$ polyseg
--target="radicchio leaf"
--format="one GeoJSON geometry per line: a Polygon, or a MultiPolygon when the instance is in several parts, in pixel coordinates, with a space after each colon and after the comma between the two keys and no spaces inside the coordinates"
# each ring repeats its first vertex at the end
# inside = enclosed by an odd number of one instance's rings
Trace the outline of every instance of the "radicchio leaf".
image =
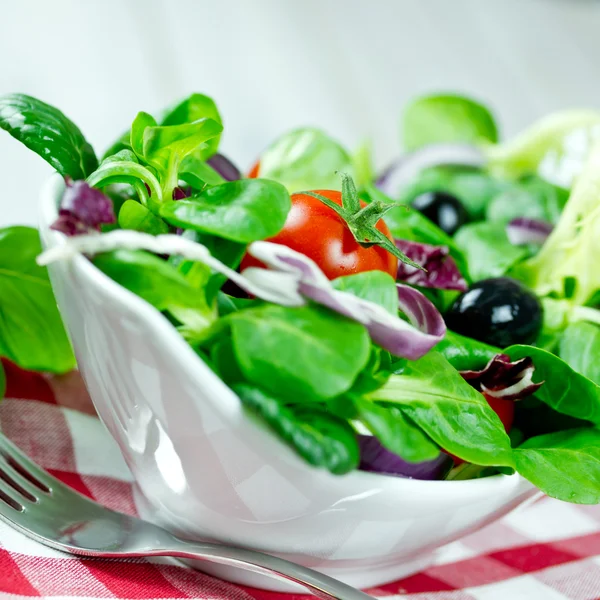
{"type": "Polygon", "coordinates": [[[450,255],[448,247],[444,246],[437,246],[411,241],[396,239],[395,244],[406,256],[424,269],[417,269],[405,263],[399,262],[398,268],[397,279],[410,284],[430,288],[463,291],[468,289],[467,283],[458,268],[455,261],[450,255]]]}
{"type": "Polygon", "coordinates": [[[360,450],[360,470],[422,480],[440,480],[444,479],[453,466],[453,460],[448,454],[441,452],[437,458],[419,463],[409,463],[384,447],[375,436],[361,434],[357,436],[360,450]]]}
{"type": "Polygon", "coordinates": [[[112,200],[99,190],[92,187],[84,180],[72,181],[66,180],[67,186],[64,193],[59,211],[59,216],[50,228],[59,231],[68,236],[80,235],[100,230],[101,225],[116,223],[112,200]]]}
{"type": "Polygon", "coordinates": [[[534,393],[544,382],[535,383],[531,380],[535,369],[532,359],[528,356],[512,363],[509,356],[504,354],[498,354],[491,359],[483,370],[475,371],[469,370],[460,372],[463,378],[474,388],[490,397],[508,400],[520,400],[534,393]]]}
{"type": "Polygon", "coordinates": [[[155,236],[134,231],[116,230],[105,234],[72,238],[65,244],[49,249],[38,258],[38,264],[43,265],[69,258],[79,253],[95,254],[120,248],[143,249],[159,254],[180,255],[188,259],[200,261],[227,277],[247,293],[267,301],[287,306],[302,306],[310,299],[364,325],[375,342],[394,355],[414,360],[424,355],[444,337],[446,329],[442,316],[435,307],[423,294],[409,286],[397,285],[400,310],[406,314],[408,322],[389,312],[380,305],[357,297],[350,293],[334,289],[328,279],[313,261],[304,255],[284,246],[264,241],[258,241],[251,244],[247,251],[271,268],[248,268],[241,274],[231,269],[212,256],[205,246],[180,236],[170,234],[155,236]]]}
{"type": "Polygon", "coordinates": [[[506,227],[506,233],[511,244],[519,246],[520,245],[535,244],[542,245],[553,230],[553,225],[545,221],[530,218],[520,217],[512,220],[506,227]]]}

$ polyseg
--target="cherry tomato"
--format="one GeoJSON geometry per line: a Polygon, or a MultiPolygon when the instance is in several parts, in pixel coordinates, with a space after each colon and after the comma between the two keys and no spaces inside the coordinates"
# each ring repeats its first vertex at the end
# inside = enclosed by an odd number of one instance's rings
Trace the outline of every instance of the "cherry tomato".
{"type": "Polygon", "coordinates": [[[260,165],[260,161],[257,161],[248,173],[247,178],[257,178],[259,174],[260,165]]]}
{"type": "Polygon", "coordinates": [[[490,406],[499,417],[504,426],[506,433],[510,432],[514,420],[515,406],[515,401],[511,400],[507,400],[500,398],[495,398],[484,394],[484,396],[490,406]]]}
{"type": "MultiPolygon", "coordinates": [[[[267,241],[284,245],[309,257],[317,264],[329,279],[361,272],[379,270],[389,273],[395,280],[397,273],[398,259],[383,248],[377,245],[366,248],[358,244],[345,221],[333,210],[317,199],[302,193],[292,195],[292,207],[282,231],[267,241]]],[[[341,191],[318,190],[314,192],[328,198],[342,207],[341,191]]],[[[240,265],[242,270],[251,266],[263,266],[259,261],[247,254],[240,265]]],[[[391,240],[393,239],[389,230],[382,219],[375,226],[391,240]]],[[[361,206],[367,205],[361,201],[361,206]]]]}
{"type": "MultiPolygon", "coordinates": [[[[483,394],[491,408],[495,411],[504,426],[507,435],[510,431],[514,420],[515,404],[514,400],[506,400],[489,396],[484,393],[483,394]]],[[[465,461],[451,454],[449,454],[453,460],[455,465],[459,465],[465,462],[465,461]]]]}

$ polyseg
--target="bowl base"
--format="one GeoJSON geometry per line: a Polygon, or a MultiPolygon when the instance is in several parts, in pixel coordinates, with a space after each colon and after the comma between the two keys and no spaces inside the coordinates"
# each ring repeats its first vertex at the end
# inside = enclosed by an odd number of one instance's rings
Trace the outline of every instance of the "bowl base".
{"type": "MultiPolygon", "coordinates": [[[[373,567],[363,570],[357,569],[356,567],[344,569],[315,569],[352,586],[361,589],[373,588],[414,574],[428,567],[433,562],[435,553],[431,552],[408,560],[380,567],[373,567]]],[[[222,565],[200,561],[186,561],[182,562],[191,567],[212,576],[240,585],[282,593],[307,594],[306,589],[299,585],[291,583],[281,578],[222,565]]]]}

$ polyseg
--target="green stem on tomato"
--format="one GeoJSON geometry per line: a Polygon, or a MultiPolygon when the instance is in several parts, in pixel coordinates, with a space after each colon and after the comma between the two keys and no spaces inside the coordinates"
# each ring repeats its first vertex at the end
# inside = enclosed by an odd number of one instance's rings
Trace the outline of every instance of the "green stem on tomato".
{"type": "Polygon", "coordinates": [[[387,211],[398,205],[394,203],[385,203],[377,200],[361,208],[359,197],[351,177],[345,173],[341,173],[342,181],[342,207],[328,198],[315,192],[307,191],[302,193],[318,200],[333,210],[345,221],[357,242],[364,247],[370,247],[377,244],[393,255],[402,262],[420,270],[424,270],[422,266],[409,259],[387,236],[376,228],[377,223],[387,211]]]}

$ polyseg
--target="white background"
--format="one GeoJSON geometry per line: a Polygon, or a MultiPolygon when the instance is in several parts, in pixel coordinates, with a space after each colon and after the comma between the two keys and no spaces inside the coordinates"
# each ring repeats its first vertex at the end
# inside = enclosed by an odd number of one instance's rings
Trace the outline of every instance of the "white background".
{"type": "MultiPolygon", "coordinates": [[[[226,121],[223,148],[244,170],[271,140],[291,126],[319,125],[351,147],[366,137],[372,138],[380,166],[399,152],[398,125],[401,106],[415,94],[433,91],[460,91],[473,94],[494,108],[506,137],[536,118],[558,108],[600,106],[600,3],[592,0],[102,0],[0,0],[0,93],[19,91],[35,95],[61,108],[84,132],[100,154],[126,128],[138,110],[157,111],[194,90],[214,96],[226,121]]],[[[35,223],[38,188],[51,168],[0,130],[0,224],[35,223]]]]}

